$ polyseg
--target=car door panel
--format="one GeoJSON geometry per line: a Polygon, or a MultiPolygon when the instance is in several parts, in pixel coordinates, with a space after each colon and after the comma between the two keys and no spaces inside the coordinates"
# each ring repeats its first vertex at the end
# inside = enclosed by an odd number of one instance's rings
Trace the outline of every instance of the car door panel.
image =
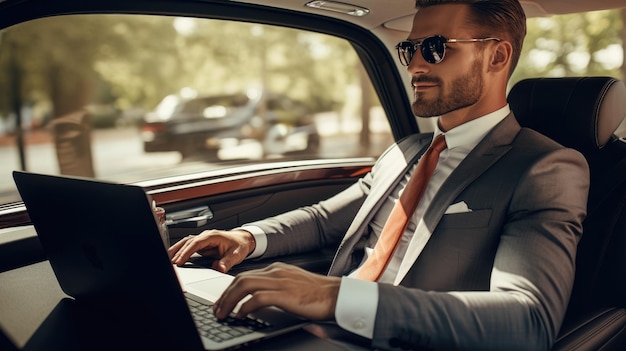
{"type": "MultiPolygon", "coordinates": [[[[151,195],[158,205],[165,207],[166,213],[179,213],[186,210],[202,207],[208,207],[212,214],[202,226],[172,226],[169,230],[172,243],[187,235],[197,234],[206,229],[230,229],[251,221],[271,216],[302,206],[313,204],[343,190],[371,168],[373,161],[346,162],[329,166],[327,162],[323,162],[316,166],[271,168],[239,175],[237,179],[214,177],[204,178],[188,181],[183,185],[172,183],[146,186],[147,193],[151,195]]],[[[24,206],[18,209],[13,208],[9,211],[0,211],[0,221],[4,227],[3,231],[12,232],[2,236],[3,241],[0,246],[0,255],[3,259],[0,265],[0,272],[45,260],[45,256],[36,236],[36,232],[30,223],[24,206]]],[[[306,266],[310,263],[306,256],[292,258],[293,262],[306,266]]],[[[317,267],[318,254],[314,253],[309,256],[317,267]]],[[[190,212],[190,216],[194,216],[195,212],[190,212]]]]}

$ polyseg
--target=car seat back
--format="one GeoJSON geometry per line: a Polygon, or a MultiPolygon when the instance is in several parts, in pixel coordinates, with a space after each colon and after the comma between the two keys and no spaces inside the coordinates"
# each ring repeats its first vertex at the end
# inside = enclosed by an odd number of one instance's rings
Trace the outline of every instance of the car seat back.
{"type": "Polygon", "coordinates": [[[590,167],[590,186],[586,218],[583,224],[583,235],[578,247],[576,277],[566,317],[553,350],[597,350],[624,349],[626,341],[626,142],[613,134],[626,116],[626,87],[622,81],[609,77],[578,77],[574,78],[540,78],[523,80],[516,84],[509,94],[508,98],[511,109],[522,126],[534,129],[567,147],[580,151],[586,158],[590,167]]]}

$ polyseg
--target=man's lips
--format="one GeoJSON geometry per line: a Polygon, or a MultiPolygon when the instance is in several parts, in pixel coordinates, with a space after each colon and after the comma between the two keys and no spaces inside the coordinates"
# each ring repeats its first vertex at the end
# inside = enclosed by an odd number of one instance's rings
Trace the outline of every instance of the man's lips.
{"type": "Polygon", "coordinates": [[[439,85],[437,82],[427,81],[423,81],[413,80],[411,84],[414,90],[417,91],[421,91],[426,90],[437,87],[439,85]]]}
{"type": "Polygon", "coordinates": [[[438,85],[434,83],[420,83],[418,84],[412,84],[415,91],[423,91],[437,87],[438,85]]]}

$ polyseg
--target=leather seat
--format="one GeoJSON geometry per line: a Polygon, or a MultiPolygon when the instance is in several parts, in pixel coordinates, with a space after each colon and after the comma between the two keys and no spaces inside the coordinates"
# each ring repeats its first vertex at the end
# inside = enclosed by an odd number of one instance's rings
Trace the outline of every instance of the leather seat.
{"type": "Polygon", "coordinates": [[[572,295],[561,331],[553,350],[626,350],[626,141],[615,136],[614,133],[626,116],[626,87],[622,81],[609,77],[582,77],[578,78],[542,78],[522,80],[514,86],[508,97],[511,108],[522,126],[537,130],[565,146],[577,149],[585,156],[590,166],[591,183],[588,204],[588,214],[583,224],[583,235],[578,247],[576,276],[572,295]]]}

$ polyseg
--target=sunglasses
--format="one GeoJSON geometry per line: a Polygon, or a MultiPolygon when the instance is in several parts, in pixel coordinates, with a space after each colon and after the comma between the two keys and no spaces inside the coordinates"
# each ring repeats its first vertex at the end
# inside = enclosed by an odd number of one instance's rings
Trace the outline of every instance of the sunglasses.
{"type": "Polygon", "coordinates": [[[431,64],[437,64],[443,61],[445,55],[446,43],[467,43],[484,42],[492,40],[499,41],[501,39],[492,37],[479,39],[448,39],[440,35],[436,35],[426,37],[420,40],[405,40],[396,45],[396,47],[401,65],[408,66],[419,47],[421,54],[425,61],[431,64]]]}

